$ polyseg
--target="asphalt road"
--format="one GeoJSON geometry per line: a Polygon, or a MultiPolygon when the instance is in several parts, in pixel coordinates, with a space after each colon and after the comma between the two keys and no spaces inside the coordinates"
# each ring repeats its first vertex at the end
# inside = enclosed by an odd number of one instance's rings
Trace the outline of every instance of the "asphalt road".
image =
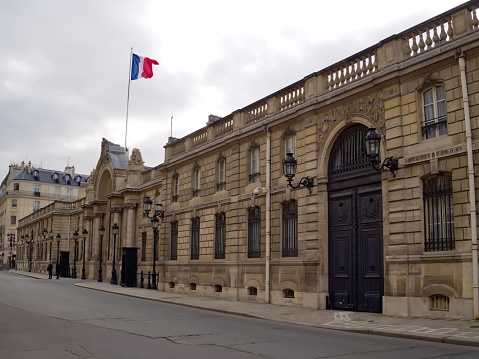
{"type": "Polygon", "coordinates": [[[409,358],[479,358],[479,348],[395,338],[381,337],[299,326],[202,310],[75,287],[73,279],[41,280],[0,271],[0,358],[17,359],[86,359],[183,358],[208,359],[293,358],[409,358]]]}

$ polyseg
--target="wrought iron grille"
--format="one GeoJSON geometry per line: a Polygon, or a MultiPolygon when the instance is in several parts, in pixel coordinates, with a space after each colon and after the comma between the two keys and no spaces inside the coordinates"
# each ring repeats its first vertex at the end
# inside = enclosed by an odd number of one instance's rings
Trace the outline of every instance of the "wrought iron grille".
{"type": "Polygon", "coordinates": [[[283,205],[282,222],[283,227],[282,230],[282,257],[298,257],[298,221],[297,202],[293,200],[288,202],[283,205]]]}
{"type": "Polygon", "coordinates": [[[219,191],[226,190],[226,182],[221,182],[217,183],[217,190],[219,191]]]}
{"type": "Polygon", "coordinates": [[[454,223],[452,193],[452,179],[450,175],[439,175],[430,178],[424,181],[424,193],[423,191],[424,205],[425,241],[425,251],[442,251],[451,250],[455,248],[454,233],[454,223]]]}
{"type": "Polygon", "coordinates": [[[422,128],[422,132],[423,136],[427,139],[436,137],[440,135],[447,134],[447,118],[443,117],[442,119],[431,119],[433,120],[427,122],[422,128]]]}
{"type": "Polygon", "coordinates": [[[190,258],[193,260],[194,259],[199,259],[199,249],[200,227],[200,219],[201,218],[197,217],[191,220],[191,254],[190,258]]]}
{"type": "Polygon", "coordinates": [[[260,231],[261,219],[260,207],[255,207],[250,209],[248,213],[248,258],[260,258],[260,242],[261,235],[260,231]]]}
{"type": "Polygon", "coordinates": [[[225,259],[225,253],[226,231],[226,217],[225,213],[220,213],[215,216],[215,253],[215,259],[225,259]]]}
{"type": "Polygon", "coordinates": [[[141,261],[146,261],[147,243],[147,241],[146,232],[142,232],[141,235],[141,261]]]}
{"type": "Polygon", "coordinates": [[[175,221],[171,223],[170,239],[170,260],[177,260],[178,240],[178,221],[175,221]]]}
{"type": "Polygon", "coordinates": [[[249,176],[250,183],[255,183],[260,181],[260,173],[258,172],[254,172],[256,173],[251,173],[249,176]]]}
{"type": "Polygon", "coordinates": [[[344,132],[337,140],[332,150],[329,165],[329,172],[332,176],[345,174],[369,168],[371,165],[366,155],[364,139],[367,133],[367,128],[362,125],[355,125],[344,132]]]}

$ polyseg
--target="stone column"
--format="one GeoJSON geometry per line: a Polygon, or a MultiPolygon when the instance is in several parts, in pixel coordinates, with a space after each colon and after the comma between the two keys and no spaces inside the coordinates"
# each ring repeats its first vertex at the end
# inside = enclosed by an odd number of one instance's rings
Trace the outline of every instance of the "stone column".
{"type": "Polygon", "coordinates": [[[126,206],[127,210],[127,216],[126,237],[126,241],[125,246],[128,247],[134,247],[135,245],[135,218],[136,204],[129,204],[126,206]]]}
{"type": "Polygon", "coordinates": [[[101,225],[102,214],[97,214],[93,216],[93,226],[90,238],[91,246],[91,258],[94,260],[99,260],[100,241],[99,230],[99,229],[101,225]]]}

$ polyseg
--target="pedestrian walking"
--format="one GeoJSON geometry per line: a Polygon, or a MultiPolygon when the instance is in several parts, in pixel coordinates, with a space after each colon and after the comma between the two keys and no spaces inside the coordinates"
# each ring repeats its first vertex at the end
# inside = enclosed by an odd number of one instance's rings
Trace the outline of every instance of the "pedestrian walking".
{"type": "Polygon", "coordinates": [[[59,265],[58,261],[56,261],[56,267],[55,265],[56,273],[56,279],[59,279],[60,273],[60,263],[59,265]]]}
{"type": "Polygon", "coordinates": [[[47,267],[49,278],[47,279],[52,279],[53,266],[52,263],[49,263],[48,267],[47,267]]]}

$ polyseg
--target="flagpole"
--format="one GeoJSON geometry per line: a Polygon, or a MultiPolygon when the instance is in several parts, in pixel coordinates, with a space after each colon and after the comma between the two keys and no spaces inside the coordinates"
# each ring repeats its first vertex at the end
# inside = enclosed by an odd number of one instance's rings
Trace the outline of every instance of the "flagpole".
{"type": "Polygon", "coordinates": [[[132,52],[133,48],[131,46],[130,59],[129,73],[128,82],[128,90],[127,99],[126,116],[125,135],[125,151],[127,148],[127,140],[128,120],[129,107],[130,87],[131,80],[132,60],[132,52]]]}
{"type": "Polygon", "coordinates": [[[170,134],[171,132],[170,137],[172,138],[173,137],[172,134],[172,124],[173,116],[173,112],[172,110],[172,114],[170,122],[170,134]]]}

